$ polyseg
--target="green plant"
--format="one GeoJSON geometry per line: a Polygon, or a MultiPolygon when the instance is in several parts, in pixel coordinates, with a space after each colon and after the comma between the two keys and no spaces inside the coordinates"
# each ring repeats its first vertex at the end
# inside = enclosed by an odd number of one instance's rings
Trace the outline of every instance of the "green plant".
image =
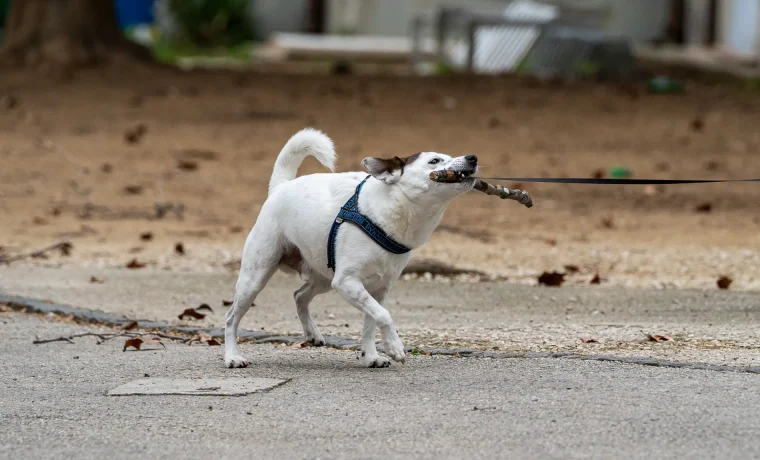
{"type": "Polygon", "coordinates": [[[254,39],[255,31],[248,11],[250,0],[170,0],[170,7],[175,19],[181,30],[183,38],[190,44],[200,47],[231,47],[254,39]]]}

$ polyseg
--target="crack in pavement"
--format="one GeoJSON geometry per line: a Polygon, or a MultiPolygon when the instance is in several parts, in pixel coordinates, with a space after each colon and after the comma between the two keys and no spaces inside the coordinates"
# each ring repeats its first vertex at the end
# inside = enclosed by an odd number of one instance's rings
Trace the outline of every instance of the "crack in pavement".
{"type": "MultiPolygon", "coordinates": [[[[567,352],[523,352],[501,353],[462,348],[419,348],[406,345],[406,352],[418,355],[438,355],[460,357],[503,359],[536,359],[559,358],[575,360],[608,362],[670,368],[760,374],[760,366],[730,366],[699,363],[668,361],[647,357],[623,357],[607,355],[584,355],[567,352]]],[[[50,314],[73,317],[77,322],[94,324],[117,328],[137,321],[138,328],[150,331],[171,332],[190,335],[207,334],[215,338],[223,338],[225,331],[221,328],[209,328],[176,326],[163,322],[134,319],[120,315],[55,303],[51,301],[4,294],[0,293],[0,304],[4,304],[17,311],[40,314],[50,314]]],[[[304,341],[302,336],[279,335],[262,331],[241,330],[237,335],[250,343],[295,344],[304,341]]],[[[329,347],[346,350],[359,350],[360,342],[351,338],[338,336],[326,336],[326,342],[329,347]]]]}

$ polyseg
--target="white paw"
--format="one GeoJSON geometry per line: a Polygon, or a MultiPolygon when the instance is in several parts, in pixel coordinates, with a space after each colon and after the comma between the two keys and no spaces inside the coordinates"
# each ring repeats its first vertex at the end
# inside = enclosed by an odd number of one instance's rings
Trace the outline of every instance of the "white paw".
{"type": "Polygon", "coordinates": [[[397,334],[393,333],[391,337],[383,337],[383,352],[395,361],[400,362],[405,362],[406,356],[403,344],[397,334]]]}
{"type": "Polygon", "coordinates": [[[321,347],[326,345],[326,340],[318,330],[313,330],[315,331],[310,331],[305,333],[305,340],[313,346],[317,347],[321,347]]]}
{"type": "Polygon", "coordinates": [[[250,361],[241,355],[237,354],[236,355],[226,356],[225,359],[225,363],[226,367],[231,368],[241,368],[246,367],[250,365],[250,361]]]}
{"type": "Polygon", "coordinates": [[[366,367],[373,368],[383,368],[391,366],[391,360],[387,357],[378,355],[376,351],[372,354],[361,351],[361,359],[363,363],[366,367]]]}

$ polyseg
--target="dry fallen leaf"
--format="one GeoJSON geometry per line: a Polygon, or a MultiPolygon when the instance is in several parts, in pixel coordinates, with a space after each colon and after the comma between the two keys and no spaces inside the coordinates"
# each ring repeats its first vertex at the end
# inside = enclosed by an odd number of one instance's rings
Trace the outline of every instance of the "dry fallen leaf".
{"type": "Polygon", "coordinates": [[[185,318],[185,317],[189,317],[195,319],[204,319],[206,315],[201,313],[198,313],[195,309],[191,308],[189,308],[182,311],[184,312],[177,316],[181,320],[185,318]]]}
{"type": "Polygon", "coordinates": [[[195,309],[198,311],[202,310],[206,310],[213,313],[213,310],[208,304],[204,303],[195,309]]]}
{"type": "Polygon", "coordinates": [[[713,205],[710,203],[702,203],[695,208],[695,211],[701,213],[709,213],[712,211],[713,205]]]}
{"type": "Polygon", "coordinates": [[[189,340],[188,339],[187,345],[190,346],[196,342],[203,344],[207,344],[209,346],[219,346],[222,344],[211,336],[207,334],[199,334],[194,336],[189,340]]]}
{"type": "Polygon", "coordinates": [[[729,288],[733,281],[732,279],[726,276],[722,276],[717,280],[717,284],[718,288],[724,290],[729,289],[729,288]]]}
{"type": "Polygon", "coordinates": [[[147,264],[139,262],[138,263],[137,259],[133,259],[128,263],[126,264],[126,268],[133,269],[138,269],[145,268],[147,264]]]}
{"type": "Polygon", "coordinates": [[[697,116],[691,121],[690,126],[692,131],[697,132],[702,132],[704,128],[705,122],[704,124],[704,120],[701,116],[697,116]]]}
{"type": "Polygon", "coordinates": [[[132,321],[124,326],[122,329],[127,331],[137,329],[138,327],[138,322],[136,321],[132,321]]]}
{"type": "Polygon", "coordinates": [[[564,279],[565,275],[563,273],[555,272],[544,272],[538,279],[538,283],[543,285],[555,287],[560,286],[564,283],[564,279]]]}
{"type": "Polygon", "coordinates": [[[140,234],[140,239],[144,241],[151,241],[153,238],[153,233],[151,232],[144,232],[140,234]]]}
{"type": "Polygon", "coordinates": [[[90,283],[95,284],[103,284],[104,282],[104,280],[96,277],[95,276],[91,276],[90,279],[90,283]]]}
{"type": "Polygon", "coordinates": [[[198,163],[194,161],[188,160],[179,160],[178,159],[177,164],[178,169],[186,171],[194,171],[198,169],[198,163]]]}
{"type": "Polygon", "coordinates": [[[590,338],[581,338],[582,343],[588,344],[591,343],[599,343],[596,339],[590,338]]]}
{"type": "Polygon", "coordinates": [[[649,341],[658,342],[672,341],[674,339],[670,336],[665,335],[661,335],[647,334],[647,339],[648,337],[649,341]]]}
{"type": "Polygon", "coordinates": [[[126,194],[133,195],[137,195],[142,194],[143,190],[143,187],[139,185],[128,185],[124,187],[124,191],[126,194]]]}
{"type": "Polygon", "coordinates": [[[127,348],[132,347],[136,349],[137,350],[139,350],[143,343],[142,339],[138,337],[134,337],[136,338],[131,338],[126,340],[123,347],[123,351],[126,351],[127,348]]]}
{"type": "Polygon", "coordinates": [[[136,144],[140,142],[142,138],[147,132],[147,127],[143,124],[139,124],[136,126],[126,131],[124,135],[124,141],[128,144],[136,144]]]}
{"type": "Polygon", "coordinates": [[[185,249],[183,243],[179,242],[178,244],[177,242],[174,249],[176,254],[180,255],[184,255],[186,254],[185,249]]]}

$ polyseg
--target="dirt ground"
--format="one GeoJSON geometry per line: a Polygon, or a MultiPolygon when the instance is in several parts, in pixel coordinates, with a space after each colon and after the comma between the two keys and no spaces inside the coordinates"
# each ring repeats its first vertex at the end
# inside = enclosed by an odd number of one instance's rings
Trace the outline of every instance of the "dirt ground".
{"type": "MultiPolygon", "coordinates": [[[[692,83],[686,95],[651,95],[607,86],[543,84],[511,78],[276,75],[197,72],[184,73],[142,68],[114,68],[83,72],[65,83],[30,74],[0,74],[0,254],[14,255],[66,240],[74,244],[69,257],[54,251],[43,257],[15,262],[24,264],[122,267],[132,261],[170,270],[233,270],[246,235],[264,201],[274,159],[287,138],[306,125],[322,129],[336,141],[340,171],[357,170],[363,157],[402,155],[432,150],[453,154],[476,153],[481,160],[483,176],[586,176],[622,164],[640,178],[760,178],[760,93],[692,83]],[[161,216],[156,215],[155,203],[173,203],[161,216]],[[175,251],[181,241],[185,254],[175,251]]],[[[612,187],[523,184],[537,204],[532,210],[474,192],[454,203],[444,218],[444,227],[416,255],[519,282],[534,283],[541,272],[574,265],[568,284],[586,284],[598,273],[605,284],[715,289],[718,276],[733,278],[731,289],[760,291],[760,187],[756,184],[725,184],[655,188],[640,186],[612,187]]],[[[321,170],[311,159],[301,168],[304,174],[321,170]]]]}

